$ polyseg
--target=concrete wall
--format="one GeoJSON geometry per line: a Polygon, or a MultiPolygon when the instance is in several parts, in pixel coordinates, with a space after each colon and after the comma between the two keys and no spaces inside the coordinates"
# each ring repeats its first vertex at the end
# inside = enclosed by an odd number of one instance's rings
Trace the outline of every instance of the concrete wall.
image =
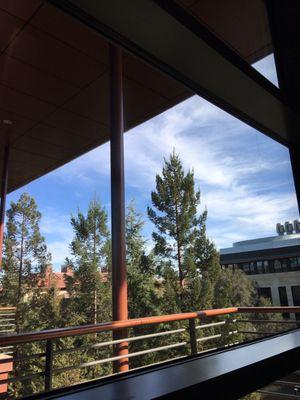
{"type": "Polygon", "coordinates": [[[279,296],[278,287],[285,286],[287,291],[288,305],[293,306],[294,305],[293,300],[291,288],[293,286],[300,286],[300,271],[295,271],[291,272],[272,273],[262,274],[248,275],[248,277],[256,283],[260,287],[270,287],[272,296],[273,306],[280,306],[280,300],[279,296]]]}

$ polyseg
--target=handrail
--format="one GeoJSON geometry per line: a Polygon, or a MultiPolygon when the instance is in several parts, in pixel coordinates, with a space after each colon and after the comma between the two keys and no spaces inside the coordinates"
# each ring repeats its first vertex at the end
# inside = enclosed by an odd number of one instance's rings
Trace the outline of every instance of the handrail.
{"type": "Polygon", "coordinates": [[[221,309],[204,310],[196,312],[191,312],[157,316],[139,318],[120,321],[115,321],[96,324],[46,330],[42,331],[7,335],[0,336],[0,346],[22,344],[36,341],[56,339],[64,337],[97,333],[117,330],[127,328],[178,321],[196,319],[239,313],[300,313],[300,307],[284,306],[282,307],[232,307],[221,309]]]}
{"type": "MultiPolygon", "coordinates": [[[[256,331],[249,331],[245,325],[245,331],[238,329],[234,329],[232,323],[250,321],[248,317],[238,319],[229,315],[239,313],[300,313],[300,307],[232,307],[221,309],[216,309],[140,318],[89,325],[14,334],[0,334],[0,349],[11,346],[44,340],[45,347],[41,347],[41,352],[33,354],[22,353],[18,355],[0,360],[0,364],[2,368],[9,363],[10,367],[13,363],[31,360],[42,359],[42,365],[38,364],[43,371],[32,374],[32,367],[25,375],[9,377],[0,380],[0,384],[11,384],[43,377],[44,383],[44,391],[47,392],[52,389],[54,376],[66,371],[85,368],[93,368],[98,365],[106,363],[110,364],[118,360],[139,357],[148,354],[163,353],[172,349],[176,350],[181,348],[180,353],[195,355],[218,347],[207,346],[206,342],[221,340],[221,346],[227,347],[239,343],[240,339],[234,336],[240,333],[250,335],[268,335],[274,332],[256,331]],[[98,339],[91,343],[68,348],[57,348],[54,343],[55,339],[79,335],[92,334],[149,325],[167,323],[177,321],[188,321],[188,324],[180,327],[165,327],[157,332],[131,336],[114,340],[98,341],[98,339]],[[124,341],[128,343],[171,335],[172,341],[155,343],[156,347],[132,348],[130,353],[125,355],[110,355],[115,345],[124,341]],[[70,353],[85,350],[95,350],[107,347],[104,358],[95,353],[93,359],[84,360],[80,364],[73,365],[67,362],[63,366],[59,366],[56,361],[61,354],[70,353]],[[228,314],[228,318],[219,318],[216,322],[208,323],[207,317],[216,317],[228,314]],[[206,328],[211,330],[200,337],[197,333],[200,328],[204,332],[206,328]],[[218,330],[222,327],[228,325],[224,332],[218,330]],[[200,319],[200,323],[196,324],[196,319],[200,319]],[[178,334],[175,342],[173,336],[178,334]]],[[[298,321],[294,320],[294,324],[299,327],[298,321]]],[[[13,353],[9,351],[4,354],[13,353]]]]}
{"type": "Polygon", "coordinates": [[[16,345],[17,344],[27,343],[42,340],[48,340],[71,336],[89,334],[93,334],[108,331],[113,331],[126,328],[171,322],[208,317],[237,313],[239,308],[235,307],[230,307],[230,308],[207,310],[195,312],[191,312],[158,316],[146,317],[120,321],[116,321],[96,324],[79,326],[67,328],[62,328],[46,330],[42,331],[0,336],[0,346],[12,344],[16,345]]]}
{"type": "Polygon", "coordinates": [[[238,307],[238,312],[241,313],[300,313],[300,306],[273,306],[269,307],[238,307]]]}

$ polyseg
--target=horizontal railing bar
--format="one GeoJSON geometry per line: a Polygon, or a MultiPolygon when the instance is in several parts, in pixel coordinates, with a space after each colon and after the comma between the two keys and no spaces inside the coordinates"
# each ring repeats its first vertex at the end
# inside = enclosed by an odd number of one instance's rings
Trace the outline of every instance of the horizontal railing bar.
{"type": "Polygon", "coordinates": [[[20,362],[32,359],[41,358],[45,357],[46,355],[46,353],[38,353],[29,355],[25,356],[22,356],[17,358],[13,358],[9,360],[1,359],[0,360],[0,364],[4,364],[8,362],[20,362]]]}
{"type": "Polygon", "coordinates": [[[280,380],[278,380],[272,383],[273,386],[273,384],[276,385],[280,385],[292,387],[296,387],[300,385],[300,383],[299,382],[295,382],[280,380]]]}
{"type": "Polygon", "coordinates": [[[93,334],[103,332],[119,330],[125,328],[133,328],[133,327],[172,322],[200,318],[216,316],[230,314],[238,312],[238,308],[235,307],[228,308],[202,311],[168,315],[148,317],[119,321],[73,327],[47,330],[37,332],[23,333],[13,335],[9,335],[0,337],[0,345],[11,344],[19,344],[42,340],[60,338],[70,336],[89,334],[93,334]]]}
{"type": "Polygon", "coordinates": [[[205,337],[199,338],[198,337],[197,342],[201,342],[214,339],[222,337],[222,334],[218,334],[209,336],[205,337]]]}
{"type": "Polygon", "coordinates": [[[0,312],[0,316],[1,318],[5,316],[14,316],[15,318],[15,313],[5,313],[5,314],[0,312]]]}
{"type": "Polygon", "coordinates": [[[15,324],[10,323],[1,325],[1,321],[0,324],[0,328],[6,327],[9,326],[15,326],[15,324]]]}
{"type": "Polygon", "coordinates": [[[95,349],[111,345],[122,343],[125,341],[128,342],[132,342],[151,338],[156,337],[173,334],[182,333],[186,331],[186,329],[182,328],[180,329],[176,329],[176,330],[160,332],[152,334],[149,334],[132,337],[115,340],[89,345],[82,346],[75,348],[63,349],[54,351],[53,353],[54,355],[74,352],[77,351],[88,349],[95,349]]]}
{"type": "Polygon", "coordinates": [[[221,321],[219,322],[207,324],[199,325],[196,326],[196,329],[201,329],[217,326],[226,324],[226,321],[221,321]]]}
{"type": "MultiPolygon", "coordinates": [[[[212,348],[211,348],[197,352],[197,354],[200,354],[215,350],[219,350],[218,349],[220,350],[220,348],[216,347],[212,348]]],[[[236,345],[240,343],[241,342],[232,342],[234,343],[230,343],[223,346],[224,348],[236,345]]]]}
{"type": "Polygon", "coordinates": [[[237,319],[236,322],[241,323],[245,322],[250,323],[270,323],[287,324],[298,324],[300,323],[296,321],[298,320],[247,320],[237,319]]]}
{"type": "Polygon", "coordinates": [[[197,342],[201,342],[214,339],[230,335],[236,334],[239,332],[237,331],[229,331],[231,332],[223,333],[218,334],[205,337],[199,338],[198,337],[197,342]]]}
{"type": "Polygon", "coordinates": [[[271,332],[255,331],[240,331],[239,329],[239,333],[246,334],[258,334],[267,335],[271,335],[277,332],[271,332]]]}
{"type": "Polygon", "coordinates": [[[298,395],[288,394],[277,392],[272,391],[263,389],[260,389],[256,391],[262,394],[271,395],[276,395],[276,397],[283,397],[291,399],[299,399],[299,397],[298,395]]]}
{"type": "Polygon", "coordinates": [[[238,307],[238,312],[241,313],[300,313],[300,306],[284,306],[280,307],[274,306],[276,307],[238,307]]]}
{"type": "Polygon", "coordinates": [[[207,310],[202,311],[167,315],[139,318],[135,319],[111,322],[73,327],[47,330],[42,331],[0,336],[0,345],[19,344],[43,340],[60,338],[79,335],[100,333],[101,332],[113,331],[122,329],[148,325],[179,321],[200,318],[217,316],[241,312],[242,313],[300,313],[300,307],[234,307],[221,309],[207,310]]]}
{"type": "Polygon", "coordinates": [[[53,369],[53,373],[57,374],[71,370],[76,369],[90,367],[100,364],[111,362],[123,359],[124,358],[129,358],[138,356],[150,353],[166,350],[173,348],[185,346],[187,345],[187,342],[179,342],[181,343],[177,343],[156,348],[141,351],[124,355],[112,357],[100,360],[90,362],[72,366],[64,367],[57,369],[53,369]]]}
{"type": "Polygon", "coordinates": [[[41,373],[37,373],[30,375],[18,377],[9,378],[5,379],[0,379],[0,384],[4,384],[9,383],[18,382],[31,379],[42,376],[44,376],[44,372],[39,372],[41,373]]]}
{"type": "Polygon", "coordinates": [[[15,311],[16,309],[16,307],[1,307],[0,309],[0,313],[2,311],[6,311],[10,310],[15,311]]]}
{"type": "Polygon", "coordinates": [[[11,321],[15,321],[15,318],[4,318],[2,317],[4,316],[0,315],[0,318],[3,318],[1,321],[0,319],[0,323],[3,322],[11,321]]]}

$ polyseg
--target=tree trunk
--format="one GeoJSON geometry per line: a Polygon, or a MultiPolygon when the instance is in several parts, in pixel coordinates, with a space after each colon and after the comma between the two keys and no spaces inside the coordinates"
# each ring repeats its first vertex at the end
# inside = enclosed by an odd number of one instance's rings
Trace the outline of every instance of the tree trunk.
{"type": "Polygon", "coordinates": [[[176,203],[175,205],[175,209],[176,223],[176,227],[177,245],[177,261],[178,265],[179,277],[180,288],[183,289],[183,279],[184,279],[183,275],[181,257],[181,249],[179,237],[179,231],[178,212],[178,207],[176,203]]]}
{"type": "MultiPolygon", "coordinates": [[[[95,274],[94,281],[94,296],[93,307],[94,311],[93,322],[95,324],[97,324],[97,277],[95,274]]],[[[94,228],[93,247],[93,261],[95,269],[95,273],[97,273],[96,258],[96,221],[94,221],[94,228]]]]}
{"type": "Polygon", "coordinates": [[[16,333],[20,333],[20,322],[21,318],[20,311],[21,293],[22,283],[23,263],[24,251],[24,231],[25,217],[23,212],[22,220],[21,239],[20,258],[19,267],[18,284],[18,288],[16,306],[16,333]]]}

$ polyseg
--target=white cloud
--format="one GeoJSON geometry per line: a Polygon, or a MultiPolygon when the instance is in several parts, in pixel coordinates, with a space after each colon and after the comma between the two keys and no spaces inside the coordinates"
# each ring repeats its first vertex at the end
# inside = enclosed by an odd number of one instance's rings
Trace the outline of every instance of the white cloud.
{"type": "Polygon", "coordinates": [[[64,262],[65,258],[70,255],[69,245],[73,237],[73,232],[70,223],[70,215],[63,215],[56,210],[49,208],[42,212],[43,216],[41,220],[41,224],[40,226],[42,235],[46,236],[48,249],[52,256],[52,263],[56,269],[60,269],[60,267],[64,262]]]}
{"type": "MultiPolygon", "coordinates": [[[[289,164],[288,153],[279,157],[274,153],[281,145],[270,142],[262,144],[261,134],[200,98],[195,96],[126,133],[124,138],[125,148],[126,187],[130,194],[143,200],[139,202],[145,209],[150,200],[150,192],[155,186],[155,175],[161,171],[163,160],[175,148],[183,161],[185,168],[194,168],[196,183],[200,185],[202,194],[202,207],[207,205],[209,214],[208,233],[219,247],[230,246],[233,241],[274,234],[276,221],[297,218],[296,196],[293,192],[291,177],[288,168],[289,164]],[[285,178],[277,177],[277,171],[287,170],[285,178]]],[[[108,143],[70,163],[56,172],[58,178],[88,187],[98,187],[99,177],[109,178],[109,145],[108,143]]],[[[53,241],[49,246],[58,260],[66,250],[66,238],[68,234],[63,233],[65,227],[61,226],[56,234],[62,239],[53,241]]],[[[270,57],[262,70],[271,80],[276,78],[270,57]]]]}

